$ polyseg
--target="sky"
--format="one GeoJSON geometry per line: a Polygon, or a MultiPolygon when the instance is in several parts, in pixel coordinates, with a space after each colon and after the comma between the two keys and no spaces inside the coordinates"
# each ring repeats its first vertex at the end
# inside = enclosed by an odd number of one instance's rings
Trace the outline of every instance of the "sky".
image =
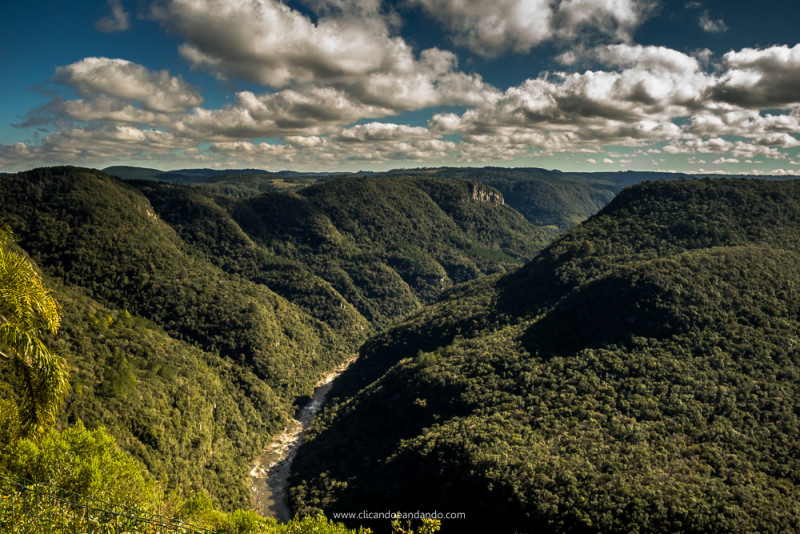
{"type": "Polygon", "coordinates": [[[796,0],[314,0],[43,0],[5,3],[0,21],[0,172],[12,172],[45,165],[66,164],[102,168],[113,165],[133,165],[167,170],[186,168],[256,168],[268,170],[347,171],[448,166],[540,167],[568,171],[646,170],[703,173],[800,175],[800,1],[796,0]]]}

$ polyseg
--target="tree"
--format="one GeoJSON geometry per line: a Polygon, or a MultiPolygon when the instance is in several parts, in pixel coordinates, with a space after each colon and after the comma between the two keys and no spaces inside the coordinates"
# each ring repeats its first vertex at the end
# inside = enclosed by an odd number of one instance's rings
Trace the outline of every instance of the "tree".
{"type": "Polygon", "coordinates": [[[58,304],[44,284],[40,273],[30,261],[11,247],[13,235],[8,226],[0,225],[0,355],[8,361],[16,379],[17,414],[20,432],[23,436],[38,438],[53,421],[68,388],[66,364],[62,357],[50,351],[41,339],[42,334],[57,332],[60,322],[58,304]]]}

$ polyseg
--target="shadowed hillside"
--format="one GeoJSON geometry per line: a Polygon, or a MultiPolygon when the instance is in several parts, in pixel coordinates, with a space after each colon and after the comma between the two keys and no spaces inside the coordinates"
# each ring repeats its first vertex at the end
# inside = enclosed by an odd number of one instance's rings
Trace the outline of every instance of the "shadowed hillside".
{"type": "Polygon", "coordinates": [[[555,231],[534,226],[509,207],[488,195],[484,200],[476,191],[497,192],[474,182],[433,179],[385,179],[348,177],[308,187],[297,192],[274,192],[242,199],[199,192],[196,188],[137,183],[161,217],[176,229],[181,237],[227,271],[261,282],[331,324],[343,306],[348,310],[350,305],[372,325],[382,327],[436,299],[445,288],[487,273],[503,272],[529,259],[554,237],[555,231]]]}
{"type": "Polygon", "coordinates": [[[282,427],[297,397],[308,394],[322,373],[347,357],[352,347],[327,324],[312,317],[265,286],[240,277],[233,277],[187,249],[175,232],[156,215],[147,199],[137,190],[98,171],[73,168],[52,168],[5,176],[0,182],[0,195],[4,201],[4,219],[16,233],[20,245],[52,280],[66,316],[64,333],[55,342],[73,368],[73,391],[63,415],[84,420],[89,424],[106,423],[129,449],[140,457],[156,476],[169,477],[174,486],[205,488],[224,501],[243,503],[247,497],[246,468],[268,436],[282,427]]]}
{"type": "MultiPolygon", "coordinates": [[[[466,511],[470,529],[491,529],[501,517],[504,530],[603,532],[701,531],[770,532],[793,531],[800,527],[800,466],[795,452],[800,444],[800,344],[800,203],[800,183],[721,179],[646,183],[624,190],[607,208],[565,235],[516,272],[459,286],[437,303],[363,345],[361,359],[340,378],[331,395],[336,398],[320,418],[297,457],[292,502],[301,512],[319,508],[331,512],[364,509],[466,511]]],[[[464,526],[455,520],[442,530],[456,533],[464,526]]]]}
{"type": "Polygon", "coordinates": [[[56,167],[3,176],[0,185],[4,208],[2,219],[15,231],[19,245],[42,269],[62,306],[64,328],[50,343],[70,364],[73,389],[62,412],[62,424],[82,420],[90,427],[105,424],[123,447],[141,459],[153,475],[167,482],[168,489],[208,491],[217,502],[242,506],[248,501],[247,471],[268,437],[278,431],[312,390],[320,375],[349,357],[368,334],[436,299],[449,285],[490,272],[504,272],[536,254],[553,232],[536,228],[511,209],[491,199],[497,192],[473,183],[430,180],[397,181],[351,178],[324,183],[298,192],[273,193],[241,199],[192,187],[145,181],[124,183],[99,171],[69,167],[56,167]]]}

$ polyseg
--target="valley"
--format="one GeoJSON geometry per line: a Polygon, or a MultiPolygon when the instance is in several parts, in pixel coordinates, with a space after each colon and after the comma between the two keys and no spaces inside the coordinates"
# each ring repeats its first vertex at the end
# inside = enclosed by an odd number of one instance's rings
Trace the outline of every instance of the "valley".
{"type": "MultiPolygon", "coordinates": [[[[178,495],[204,495],[222,509],[251,508],[285,521],[293,515],[387,509],[467,511],[470,527],[490,531],[498,513],[514,531],[572,531],[777,530],[798,527],[797,426],[798,371],[800,192],[795,181],[700,178],[629,173],[583,175],[533,169],[416,169],[354,174],[175,171],[129,168],[91,169],[55,166],[1,177],[2,221],[14,230],[17,246],[41,269],[61,307],[63,328],[46,342],[69,362],[71,389],[55,426],[103,426],[149,477],[178,495]]],[[[348,524],[384,531],[387,523],[348,524]]],[[[443,525],[442,532],[459,532],[458,521],[443,525]]]]}
{"type": "MultiPolygon", "coordinates": [[[[489,532],[500,513],[507,531],[790,531],[798,527],[798,463],[792,452],[798,446],[798,320],[798,183],[716,179],[644,183],[625,190],[600,212],[562,236],[519,270],[461,285],[433,305],[364,343],[358,361],[335,383],[329,403],[310,430],[295,462],[292,496],[295,509],[331,513],[355,509],[379,509],[389,503],[401,510],[469,511],[469,528],[489,532]]],[[[460,531],[456,521],[442,531],[460,531]]]]}
{"type": "Polygon", "coordinates": [[[335,379],[355,361],[356,355],[334,369],[325,373],[316,386],[307,404],[299,409],[286,428],[271,440],[256,460],[256,464],[250,472],[251,480],[252,506],[261,515],[274,518],[282,522],[286,522],[293,518],[289,504],[289,478],[293,461],[305,432],[311,424],[323,405],[335,379]]]}
{"type": "Polygon", "coordinates": [[[280,432],[323,374],[345,361],[369,335],[432,300],[447,286],[490,272],[503,272],[522,264],[544,246],[552,230],[536,228],[508,206],[471,200],[469,183],[417,180],[410,189],[396,179],[352,178],[318,185],[304,193],[275,193],[242,199],[185,186],[150,182],[124,183],[97,170],[57,167],[4,176],[0,189],[5,208],[3,219],[15,232],[19,247],[37,263],[60,303],[65,327],[49,343],[70,362],[72,390],[61,412],[60,426],[82,421],[88,426],[105,425],[124,449],[140,460],[150,474],[177,491],[204,491],[221,506],[250,506],[249,467],[270,437],[280,432]]]}

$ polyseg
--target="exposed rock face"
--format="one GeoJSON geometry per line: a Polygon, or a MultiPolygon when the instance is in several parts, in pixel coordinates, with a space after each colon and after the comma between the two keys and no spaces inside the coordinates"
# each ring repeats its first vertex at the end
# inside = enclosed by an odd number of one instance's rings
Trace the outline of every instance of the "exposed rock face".
{"type": "Polygon", "coordinates": [[[500,205],[504,205],[504,199],[502,193],[494,189],[489,188],[481,184],[471,184],[471,193],[472,199],[481,202],[485,202],[500,205]]]}

